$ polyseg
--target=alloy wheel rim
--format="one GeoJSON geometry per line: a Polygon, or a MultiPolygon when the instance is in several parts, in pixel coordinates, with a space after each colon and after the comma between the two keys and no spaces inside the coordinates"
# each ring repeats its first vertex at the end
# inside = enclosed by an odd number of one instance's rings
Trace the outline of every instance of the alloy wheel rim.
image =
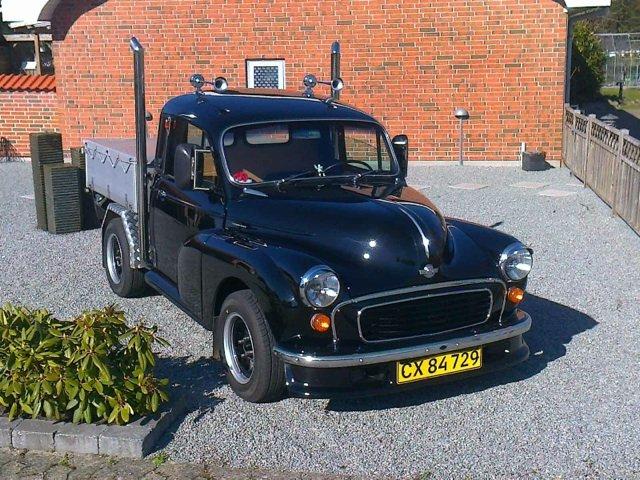
{"type": "Polygon", "coordinates": [[[114,283],[119,284],[121,280],[123,268],[122,261],[122,249],[119,240],[115,234],[111,234],[108,239],[107,244],[107,266],[110,277],[114,283]]]}
{"type": "Polygon", "coordinates": [[[233,312],[226,317],[223,334],[224,352],[227,365],[233,377],[238,383],[245,384],[250,381],[254,368],[254,346],[251,334],[244,320],[240,314],[233,312]]]}

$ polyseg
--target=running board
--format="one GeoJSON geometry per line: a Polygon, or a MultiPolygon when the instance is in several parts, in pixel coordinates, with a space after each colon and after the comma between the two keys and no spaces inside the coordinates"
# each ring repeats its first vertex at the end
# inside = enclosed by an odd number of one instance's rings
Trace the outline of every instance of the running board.
{"type": "Polygon", "coordinates": [[[180,299],[179,292],[176,285],[170,280],[158,272],[152,271],[147,271],[144,277],[146,283],[169,300],[176,306],[191,318],[198,323],[202,323],[199,320],[188,307],[186,307],[180,299]]]}

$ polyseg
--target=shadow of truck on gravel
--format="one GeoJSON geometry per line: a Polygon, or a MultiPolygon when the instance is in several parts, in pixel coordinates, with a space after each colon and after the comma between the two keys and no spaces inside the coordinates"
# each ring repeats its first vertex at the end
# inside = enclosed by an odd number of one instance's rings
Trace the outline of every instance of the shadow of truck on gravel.
{"type": "Polygon", "coordinates": [[[173,422],[154,446],[152,453],[167,446],[174,436],[176,431],[191,412],[198,412],[193,422],[198,422],[204,416],[212,413],[217,405],[224,401],[213,394],[214,390],[226,383],[222,364],[212,358],[206,358],[202,357],[195,361],[189,361],[189,357],[162,357],[157,360],[156,371],[159,378],[169,378],[171,387],[170,394],[173,398],[184,398],[187,403],[183,414],[173,422]]]}
{"type": "Polygon", "coordinates": [[[579,311],[546,299],[529,294],[521,307],[531,315],[533,322],[531,330],[524,335],[525,340],[529,346],[531,354],[529,359],[523,363],[508,369],[456,382],[428,386],[414,391],[368,398],[331,400],[325,409],[335,411],[359,411],[378,410],[418,405],[442,399],[481,391],[497,386],[520,381],[533,376],[545,369],[548,364],[566,355],[566,345],[571,342],[573,337],[594,327],[598,324],[593,318],[579,311]]]}

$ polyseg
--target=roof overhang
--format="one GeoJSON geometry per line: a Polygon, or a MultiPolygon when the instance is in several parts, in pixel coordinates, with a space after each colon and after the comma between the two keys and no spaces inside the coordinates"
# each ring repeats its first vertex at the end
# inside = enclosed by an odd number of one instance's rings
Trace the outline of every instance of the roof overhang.
{"type": "Polygon", "coordinates": [[[55,11],[61,0],[45,0],[44,5],[42,8],[38,18],[41,21],[51,21],[53,17],[55,11]]]}
{"type": "Polygon", "coordinates": [[[584,8],[605,7],[611,7],[611,0],[565,0],[564,2],[567,9],[571,10],[576,9],[584,8]]]}
{"type": "MultiPolygon", "coordinates": [[[[611,0],[564,0],[564,3],[567,9],[571,10],[584,8],[605,7],[611,7],[611,0]]],[[[44,21],[51,21],[56,8],[61,1],[62,0],[33,0],[34,4],[41,5],[37,20],[44,21]]],[[[24,0],[3,0],[3,4],[6,1],[12,1],[16,3],[24,3],[24,0]]]]}
{"type": "MultiPolygon", "coordinates": [[[[2,8],[2,12],[3,20],[14,27],[19,26],[29,26],[41,24],[42,19],[40,18],[43,10],[50,1],[48,0],[31,0],[27,1],[21,0],[0,0],[0,4],[2,8]]],[[[49,21],[49,18],[43,21],[49,21]]]]}
{"type": "MultiPolygon", "coordinates": [[[[12,21],[24,23],[34,23],[45,21],[51,21],[55,11],[61,0],[30,0],[28,3],[23,0],[0,0],[3,8],[3,16],[6,21],[12,21]],[[18,17],[13,19],[9,17],[18,17]]],[[[611,7],[611,0],[564,0],[564,4],[568,10],[573,10],[586,8],[611,7]]]]}

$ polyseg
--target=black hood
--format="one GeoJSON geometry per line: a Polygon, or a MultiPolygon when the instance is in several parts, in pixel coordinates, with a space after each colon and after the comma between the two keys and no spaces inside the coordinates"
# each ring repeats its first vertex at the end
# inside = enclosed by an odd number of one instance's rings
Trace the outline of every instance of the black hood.
{"type": "Polygon", "coordinates": [[[418,273],[427,263],[439,268],[445,259],[447,248],[447,227],[442,215],[423,196],[420,203],[396,197],[377,199],[370,196],[367,191],[341,187],[326,187],[322,189],[294,188],[284,194],[269,192],[269,198],[247,195],[229,204],[227,227],[272,246],[280,246],[306,253],[334,269],[343,280],[352,295],[362,294],[364,290],[375,291],[378,284],[381,290],[410,286],[427,280],[418,273]]]}

